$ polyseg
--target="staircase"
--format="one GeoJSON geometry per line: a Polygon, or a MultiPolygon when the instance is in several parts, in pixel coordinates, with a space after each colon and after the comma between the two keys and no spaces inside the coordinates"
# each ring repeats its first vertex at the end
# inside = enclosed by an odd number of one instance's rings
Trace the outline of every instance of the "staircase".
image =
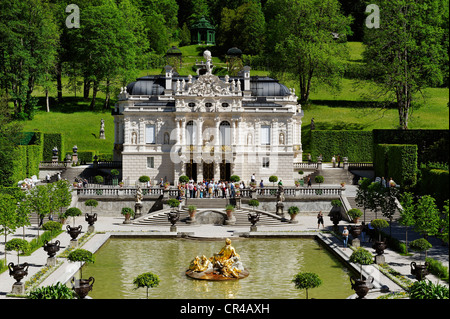
{"type": "MultiPolygon", "coordinates": [[[[146,215],[135,220],[133,224],[137,225],[156,226],[171,226],[171,224],[168,220],[167,214],[170,210],[166,209],[146,215]]],[[[261,213],[260,218],[256,226],[279,226],[286,225],[286,222],[282,221],[280,217],[276,215],[262,211],[257,211],[261,213]]],[[[251,210],[242,209],[234,211],[234,215],[236,219],[234,226],[250,226],[251,224],[248,220],[248,215],[251,210]]],[[[204,213],[215,213],[223,216],[221,226],[226,218],[225,208],[218,209],[198,208],[197,215],[204,213]]],[[[177,226],[186,226],[191,224],[187,223],[189,218],[189,214],[186,206],[180,210],[180,218],[176,225],[177,226]]]]}
{"type": "MultiPolygon", "coordinates": [[[[320,175],[324,177],[324,184],[334,185],[338,185],[343,182],[351,185],[357,183],[357,177],[350,172],[346,169],[340,168],[330,168],[326,167],[321,170],[317,170],[310,175],[312,184],[315,184],[314,180],[315,176],[320,175]]],[[[305,179],[306,184],[307,179],[305,179]]]]}
{"type": "Polygon", "coordinates": [[[227,198],[205,198],[207,199],[199,198],[188,198],[187,197],[185,207],[190,206],[192,205],[197,207],[198,209],[209,208],[224,209],[229,202],[227,198]]]}
{"type": "MultiPolygon", "coordinates": [[[[365,219],[363,214],[360,219],[361,223],[364,219],[366,224],[370,221],[374,219],[383,219],[389,222],[389,219],[385,218],[382,214],[380,210],[376,213],[371,210],[367,209],[366,208],[365,215],[365,219]]],[[[351,207],[351,208],[355,208],[359,209],[363,212],[364,212],[363,208],[358,206],[356,202],[355,197],[347,197],[347,199],[351,207]]],[[[394,221],[395,221],[400,218],[400,214],[398,210],[397,210],[392,219],[394,221]]]]}

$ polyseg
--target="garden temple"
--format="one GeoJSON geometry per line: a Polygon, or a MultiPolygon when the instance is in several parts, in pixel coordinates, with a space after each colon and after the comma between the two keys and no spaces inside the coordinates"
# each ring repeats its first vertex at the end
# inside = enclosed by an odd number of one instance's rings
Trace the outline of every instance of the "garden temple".
{"type": "Polygon", "coordinates": [[[294,91],[274,79],[267,77],[251,76],[250,67],[246,66],[236,77],[225,76],[220,78],[212,73],[211,54],[207,49],[204,53],[205,62],[196,76],[179,76],[170,65],[165,67],[165,74],[142,77],[122,88],[113,112],[115,127],[114,161],[122,161],[123,179],[126,184],[133,185],[141,175],[149,176],[154,183],[162,179],[176,185],[181,175],[186,175],[195,181],[229,179],[231,175],[237,175],[247,182],[254,173],[259,182],[262,178],[266,184],[270,175],[276,175],[285,185],[294,184],[293,163],[302,161],[301,127],[303,114],[294,91]]]}

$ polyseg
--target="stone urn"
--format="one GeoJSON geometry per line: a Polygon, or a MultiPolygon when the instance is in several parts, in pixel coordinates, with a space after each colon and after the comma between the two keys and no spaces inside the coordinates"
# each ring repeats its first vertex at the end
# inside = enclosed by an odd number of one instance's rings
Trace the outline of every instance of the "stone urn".
{"type": "Polygon", "coordinates": [[[89,226],[93,226],[94,224],[97,220],[97,214],[95,213],[91,215],[92,214],[86,213],[85,216],[85,221],[89,223],[88,224],[89,226]]]}
{"type": "Polygon", "coordinates": [[[72,287],[72,288],[78,296],[80,299],[84,299],[92,289],[94,284],[95,280],[92,276],[88,279],[74,279],[74,276],[71,281],[72,287]]]}
{"type": "Polygon", "coordinates": [[[358,299],[364,299],[364,298],[372,287],[371,283],[373,282],[374,278],[370,277],[366,280],[363,280],[352,276],[350,277],[351,287],[355,292],[358,295],[358,299]]]}
{"type": "Polygon", "coordinates": [[[418,281],[420,281],[424,280],[427,275],[429,274],[428,269],[429,264],[430,263],[426,262],[422,265],[420,264],[418,265],[414,262],[413,261],[410,265],[411,269],[411,274],[415,276],[418,281]]]}
{"type": "Polygon", "coordinates": [[[252,231],[256,231],[257,230],[256,223],[259,221],[260,217],[260,213],[249,213],[248,215],[248,219],[251,224],[250,230],[252,231]]]}
{"type": "Polygon", "coordinates": [[[178,221],[180,218],[180,216],[178,212],[177,212],[172,211],[167,214],[168,216],[168,220],[171,224],[171,226],[170,230],[174,232],[176,231],[176,227],[175,225],[178,221]]]}
{"type": "Polygon", "coordinates": [[[73,241],[75,241],[80,233],[81,233],[82,226],[80,225],[77,227],[72,227],[69,225],[68,224],[66,228],[67,230],[67,231],[71,237],[73,241]]]}
{"type": "Polygon", "coordinates": [[[60,248],[60,244],[59,240],[57,240],[53,243],[50,243],[47,241],[44,242],[44,246],[43,247],[44,251],[46,251],[49,257],[50,258],[54,257],[59,250],[60,248]]]}
{"type": "Polygon", "coordinates": [[[350,230],[350,234],[351,234],[353,238],[357,238],[361,235],[362,229],[362,225],[359,225],[355,226],[351,226],[350,230]]]}
{"type": "Polygon", "coordinates": [[[11,261],[8,265],[10,277],[11,275],[16,281],[15,285],[18,285],[22,284],[20,282],[24,277],[28,275],[28,272],[29,264],[27,263],[26,262],[21,265],[21,264],[14,265],[13,261],[12,263],[11,261]]]}
{"type": "Polygon", "coordinates": [[[377,255],[382,255],[387,247],[387,245],[385,241],[375,241],[373,245],[372,244],[372,248],[376,250],[377,255]]]}

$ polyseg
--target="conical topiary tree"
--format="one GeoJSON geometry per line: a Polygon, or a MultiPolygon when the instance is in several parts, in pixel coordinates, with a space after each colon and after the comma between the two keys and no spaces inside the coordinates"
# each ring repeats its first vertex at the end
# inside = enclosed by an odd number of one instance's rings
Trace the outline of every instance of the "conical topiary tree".
{"type": "Polygon", "coordinates": [[[321,285],[322,281],[317,274],[309,272],[300,272],[293,277],[295,278],[291,281],[295,283],[295,288],[300,289],[306,289],[306,299],[308,299],[308,289],[315,288],[321,285]]]}

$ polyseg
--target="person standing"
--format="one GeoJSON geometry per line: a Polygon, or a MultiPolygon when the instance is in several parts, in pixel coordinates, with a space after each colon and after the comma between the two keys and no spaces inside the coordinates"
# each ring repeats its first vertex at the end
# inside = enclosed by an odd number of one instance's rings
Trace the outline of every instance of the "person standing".
{"type": "Polygon", "coordinates": [[[348,240],[348,236],[349,232],[346,226],[344,226],[344,229],[342,234],[344,247],[343,249],[345,250],[347,246],[348,240]]]}
{"type": "Polygon", "coordinates": [[[337,156],[338,168],[340,167],[341,158],[339,153],[337,156]]]}
{"type": "Polygon", "coordinates": [[[317,216],[318,222],[318,230],[320,225],[321,224],[322,224],[322,228],[324,228],[324,223],[322,210],[321,212],[320,210],[317,216]]]}
{"type": "Polygon", "coordinates": [[[332,159],[332,167],[335,168],[336,166],[336,158],[333,154],[332,159]]]}
{"type": "Polygon", "coordinates": [[[256,182],[256,180],[255,173],[253,173],[251,177],[251,182],[256,182]]]}
{"type": "Polygon", "coordinates": [[[312,186],[311,178],[309,175],[307,181],[307,186],[310,187],[312,186]]]}

